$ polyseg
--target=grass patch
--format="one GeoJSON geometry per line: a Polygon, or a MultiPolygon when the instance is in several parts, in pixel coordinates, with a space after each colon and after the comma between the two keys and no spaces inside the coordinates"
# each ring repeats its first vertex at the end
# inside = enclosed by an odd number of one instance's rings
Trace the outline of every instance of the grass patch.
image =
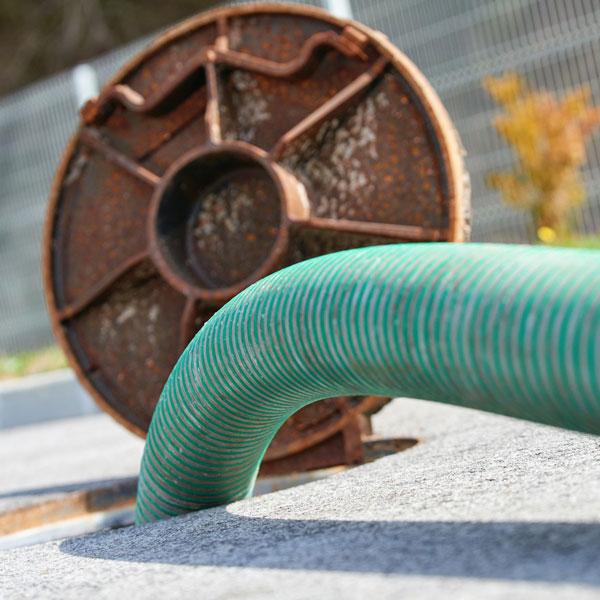
{"type": "Polygon", "coordinates": [[[556,241],[552,243],[553,246],[577,248],[600,249],[600,235],[595,235],[591,236],[579,236],[566,239],[561,239],[556,241]]]}
{"type": "Polygon", "coordinates": [[[63,368],[67,366],[67,362],[65,357],[61,350],[56,346],[53,346],[42,349],[10,355],[0,356],[0,380],[4,380],[16,378],[38,373],[51,371],[63,368]]]}

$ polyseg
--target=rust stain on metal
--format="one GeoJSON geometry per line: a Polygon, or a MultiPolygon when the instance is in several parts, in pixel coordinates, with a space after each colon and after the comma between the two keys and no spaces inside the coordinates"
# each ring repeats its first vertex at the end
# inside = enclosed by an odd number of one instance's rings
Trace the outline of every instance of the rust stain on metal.
{"type": "Polygon", "coordinates": [[[28,529],[50,525],[102,512],[134,507],[137,484],[137,477],[119,480],[90,489],[84,489],[66,493],[64,497],[46,500],[27,506],[0,513],[0,537],[28,529]]]}
{"type": "MultiPolygon", "coordinates": [[[[444,108],[420,72],[380,33],[313,8],[297,6],[255,5],[209,11],[168,32],[121,70],[97,97],[82,109],[82,125],[67,150],[52,189],[46,227],[44,267],[45,289],[54,330],[78,375],[99,404],[132,431],[144,436],[163,383],[184,346],[218,308],[249,284],[287,264],[339,249],[399,241],[463,241],[467,227],[468,194],[460,144],[444,108]]],[[[361,436],[369,431],[368,415],[382,406],[384,399],[344,398],[324,401],[300,411],[285,424],[268,451],[261,473],[276,474],[364,461],[361,436]]]]}

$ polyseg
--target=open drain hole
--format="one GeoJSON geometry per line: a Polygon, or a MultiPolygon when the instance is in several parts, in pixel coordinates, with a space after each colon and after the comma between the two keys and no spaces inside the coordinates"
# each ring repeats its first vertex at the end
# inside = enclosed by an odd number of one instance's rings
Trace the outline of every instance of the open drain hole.
{"type": "Polygon", "coordinates": [[[353,465],[342,465],[292,474],[263,477],[257,480],[254,491],[252,496],[257,496],[294,487],[329,477],[334,474],[343,472],[358,466],[373,462],[378,459],[410,449],[420,442],[416,438],[400,437],[372,437],[363,438],[363,461],[353,465]]]}
{"type": "Polygon", "coordinates": [[[364,463],[372,462],[380,458],[407,450],[413,447],[419,443],[418,439],[409,437],[387,438],[378,438],[374,437],[363,440],[364,463]]]}

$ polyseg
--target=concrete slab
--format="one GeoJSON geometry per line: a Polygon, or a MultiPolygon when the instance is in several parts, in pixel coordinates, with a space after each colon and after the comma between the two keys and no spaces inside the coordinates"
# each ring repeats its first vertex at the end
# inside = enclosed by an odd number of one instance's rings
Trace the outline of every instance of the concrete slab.
{"type": "Polygon", "coordinates": [[[123,428],[106,415],[101,414],[12,429],[0,432],[0,516],[7,511],[38,504],[51,500],[59,500],[74,492],[109,485],[114,482],[129,479],[137,475],[144,441],[123,428]]]}
{"type": "MultiPolygon", "coordinates": [[[[400,399],[376,416],[376,429],[387,435],[420,437],[421,443],[408,451],[322,480],[215,509],[137,528],[131,527],[3,552],[0,556],[0,598],[84,598],[171,598],[395,598],[600,598],[600,439],[461,409],[400,399]]],[[[80,444],[81,451],[102,456],[111,441],[96,439],[80,444]]]]}
{"type": "Polygon", "coordinates": [[[28,376],[22,378],[0,381],[0,429],[13,428],[53,420],[58,420],[85,415],[96,414],[100,412],[88,393],[81,385],[70,368],[28,376]]]}

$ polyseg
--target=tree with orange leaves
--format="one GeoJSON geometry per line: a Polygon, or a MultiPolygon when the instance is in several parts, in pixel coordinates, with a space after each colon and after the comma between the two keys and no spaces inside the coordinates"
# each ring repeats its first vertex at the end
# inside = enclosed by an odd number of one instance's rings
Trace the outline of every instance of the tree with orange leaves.
{"type": "Polygon", "coordinates": [[[513,149],[517,157],[517,164],[511,171],[491,173],[487,179],[488,185],[500,191],[507,203],[529,210],[532,214],[538,236],[543,242],[568,237],[571,229],[570,212],[585,200],[585,189],[580,170],[586,161],[586,140],[600,125],[600,108],[591,104],[589,88],[575,89],[559,100],[555,95],[545,90],[532,91],[518,74],[509,73],[499,78],[488,77],[484,81],[484,87],[496,102],[505,110],[493,123],[497,131],[513,149]]]}

